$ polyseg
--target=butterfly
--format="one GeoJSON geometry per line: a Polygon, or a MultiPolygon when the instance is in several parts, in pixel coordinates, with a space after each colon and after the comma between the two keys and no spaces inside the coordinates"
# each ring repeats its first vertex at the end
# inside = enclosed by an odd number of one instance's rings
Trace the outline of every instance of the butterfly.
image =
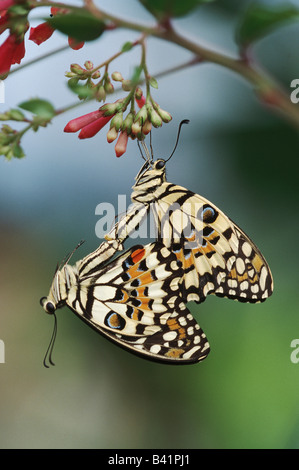
{"type": "MultiPolygon", "coordinates": [[[[166,181],[166,162],[172,157],[174,150],[167,160],[161,159],[154,160],[147,149],[146,145],[142,142],[143,147],[146,155],[145,162],[136,177],[131,196],[132,203],[125,214],[105,237],[108,240],[117,240],[122,243],[139,226],[150,211],[152,211],[157,229],[157,240],[161,242],[173,253],[182,264],[183,274],[181,285],[181,294],[185,302],[192,301],[199,303],[204,301],[209,294],[230,298],[243,302],[258,302],[263,301],[273,293],[273,281],[270,269],[262,254],[253,242],[238,225],[207,199],[183,187],[166,181]]],[[[189,121],[185,120],[180,123],[179,132],[181,125],[189,121]]]]}
{"type": "MultiPolygon", "coordinates": [[[[210,348],[206,336],[183,302],[180,293],[179,283],[182,275],[182,269],[175,255],[168,250],[160,241],[145,245],[136,245],[111,261],[112,256],[122,247],[119,241],[104,241],[97,250],[79,261],[73,266],[68,264],[73,252],[57,267],[48,296],[41,299],[41,304],[46,312],[54,315],[56,324],[55,310],[66,305],[82,320],[108,339],[129,351],[152,360],[169,363],[183,364],[201,361],[208,355],[210,348]]],[[[54,364],[51,358],[52,349],[49,357],[50,364],[54,364]]],[[[48,347],[52,348],[53,340],[48,347]]]]}

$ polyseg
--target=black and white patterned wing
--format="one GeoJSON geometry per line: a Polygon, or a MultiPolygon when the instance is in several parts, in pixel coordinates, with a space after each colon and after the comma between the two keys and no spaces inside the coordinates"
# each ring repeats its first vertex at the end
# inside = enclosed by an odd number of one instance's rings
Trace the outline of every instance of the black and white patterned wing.
{"type": "Polygon", "coordinates": [[[158,226],[159,238],[177,257],[181,261],[184,272],[184,279],[182,285],[182,295],[185,300],[190,301],[202,302],[209,293],[238,300],[244,302],[259,302],[264,300],[273,293],[273,282],[270,269],[264,257],[249,237],[230,219],[219,209],[206,199],[186,189],[170,183],[164,183],[161,188],[161,193],[153,205],[154,214],[158,226]]]}
{"type": "Polygon", "coordinates": [[[135,246],[98,271],[94,268],[88,275],[78,279],[78,285],[74,285],[69,291],[66,303],[78,316],[109,339],[128,350],[147,358],[163,362],[178,363],[188,363],[197,362],[205,358],[209,351],[209,345],[203,332],[184,304],[180,294],[180,283],[183,273],[176,256],[167,249],[163,244],[157,242],[144,246],[135,246]]]}

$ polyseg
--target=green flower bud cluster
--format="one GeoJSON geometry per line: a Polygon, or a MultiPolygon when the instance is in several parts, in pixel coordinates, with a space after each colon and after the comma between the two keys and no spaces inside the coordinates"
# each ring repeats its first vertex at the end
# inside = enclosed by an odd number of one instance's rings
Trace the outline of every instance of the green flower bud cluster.
{"type": "Polygon", "coordinates": [[[101,107],[105,116],[113,116],[110,122],[110,128],[107,134],[107,141],[110,143],[116,140],[119,135],[126,135],[126,140],[129,136],[132,139],[144,140],[145,136],[151,131],[152,127],[161,127],[163,122],[168,123],[172,118],[170,114],[164,110],[149,96],[149,99],[144,98],[142,90],[138,87],[132,88],[132,85],[129,86],[129,81],[125,81],[119,72],[115,72],[110,76],[117,81],[125,82],[125,87],[131,90],[127,98],[118,100],[114,103],[105,105],[101,107]],[[128,114],[124,118],[124,114],[127,109],[129,103],[131,103],[131,108],[128,114]],[[140,109],[138,112],[135,111],[134,102],[134,97],[140,109]]]}
{"type": "Polygon", "coordinates": [[[4,124],[0,131],[0,154],[5,156],[9,161],[13,157],[20,158],[24,157],[24,153],[22,148],[19,143],[20,139],[20,133],[13,129],[8,125],[4,124]]]}
{"type": "Polygon", "coordinates": [[[82,67],[76,63],[71,64],[70,71],[66,72],[65,75],[69,79],[68,82],[69,87],[75,92],[78,93],[79,99],[84,99],[88,97],[93,96],[97,101],[101,102],[106,100],[106,95],[114,92],[114,87],[108,74],[106,72],[102,78],[101,73],[99,69],[95,68],[91,61],[87,60],[84,64],[84,67],[82,67]],[[86,81],[85,85],[79,85],[79,81],[86,81]],[[85,93],[82,93],[82,88],[86,89],[85,93]],[[99,78],[100,80],[96,82],[99,78]]]}
{"type": "MultiPolygon", "coordinates": [[[[114,88],[113,81],[120,85],[123,91],[127,93],[126,97],[118,100],[113,103],[105,103],[99,109],[101,115],[99,118],[99,125],[100,129],[110,121],[110,127],[107,133],[107,139],[108,143],[113,143],[117,138],[115,149],[117,157],[122,155],[125,151],[129,137],[132,140],[136,139],[140,141],[144,140],[146,135],[151,131],[152,127],[157,128],[161,127],[163,123],[167,123],[171,121],[172,117],[169,113],[161,108],[152,98],[150,92],[150,87],[158,88],[157,80],[153,77],[148,77],[146,81],[147,96],[145,97],[142,90],[138,85],[140,82],[141,67],[137,68],[130,80],[124,78],[118,70],[108,74],[108,63],[101,65],[106,68],[104,74],[101,78],[99,67],[95,67],[91,61],[86,61],[83,68],[78,64],[71,64],[70,71],[66,73],[72,89],[74,83],[74,91],[78,93],[79,98],[93,97],[98,101],[106,101],[106,95],[114,92],[114,88]],[[88,87],[92,91],[92,95],[84,94],[80,95],[81,91],[77,82],[86,80],[86,85],[80,88],[88,87]],[[136,102],[139,109],[135,110],[136,102]],[[97,83],[93,81],[99,79],[97,83]]],[[[86,138],[80,134],[78,138],[86,138]]]]}
{"type": "Polygon", "coordinates": [[[0,113],[0,121],[5,121],[9,120],[18,121],[27,121],[26,117],[24,115],[20,110],[16,109],[11,109],[3,113],[0,113]]]}

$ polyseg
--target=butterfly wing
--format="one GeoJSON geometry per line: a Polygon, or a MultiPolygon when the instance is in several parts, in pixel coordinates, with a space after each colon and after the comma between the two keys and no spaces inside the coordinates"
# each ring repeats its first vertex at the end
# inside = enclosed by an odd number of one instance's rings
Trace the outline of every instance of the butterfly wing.
{"type": "Polygon", "coordinates": [[[182,295],[185,300],[190,301],[202,302],[208,294],[213,294],[234,299],[245,302],[256,302],[264,300],[273,293],[273,282],[271,272],[264,257],[249,237],[230,219],[219,209],[206,199],[182,187],[169,183],[162,183],[160,190],[160,194],[153,205],[154,216],[158,225],[159,239],[172,251],[182,263],[184,271],[182,295]]]}
{"type": "Polygon", "coordinates": [[[78,316],[99,332],[119,345],[131,351],[148,358],[164,362],[183,363],[197,362],[205,358],[209,351],[209,345],[203,332],[181,300],[179,283],[183,272],[175,256],[162,244],[157,242],[145,246],[137,245],[104,267],[100,266],[99,271],[94,265],[93,272],[79,279],[78,284],[71,289],[68,294],[67,304],[78,316]]]}
{"type": "Polygon", "coordinates": [[[179,305],[181,306],[176,307],[165,324],[161,324],[159,329],[156,333],[149,335],[141,335],[139,337],[122,334],[115,334],[111,331],[97,327],[96,329],[104,335],[108,339],[133,353],[156,362],[175,364],[182,364],[195,363],[201,361],[206,358],[210,351],[210,347],[206,336],[194,318],[184,304],[179,305]]]}

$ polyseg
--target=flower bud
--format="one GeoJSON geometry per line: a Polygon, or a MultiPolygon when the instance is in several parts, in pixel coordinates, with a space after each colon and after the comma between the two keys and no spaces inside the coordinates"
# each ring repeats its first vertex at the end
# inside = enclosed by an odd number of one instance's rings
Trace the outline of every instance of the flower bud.
{"type": "Polygon", "coordinates": [[[148,112],[146,106],[143,106],[137,114],[136,113],[135,122],[138,121],[139,121],[142,126],[146,120],[148,116],[148,112]]]}
{"type": "Polygon", "coordinates": [[[142,132],[145,136],[146,135],[151,131],[152,127],[152,123],[148,120],[146,120],[146,121],[142,127],[142,132]]]}
{"type": "Polygon", "coordinates": [[[7,124],[5,124],[3,125],[1,130],[3,134],[9,135],[10,134],[14,134],[15,132],[13,128],[12,130],[12,127],[7,124]]]}
{"type": "Polygon", "coordinates": [[[134,135],[138,135],[142,130],[142,127],[139,121],[132,123],[132,125],[131,130],[134,135]]]}
{"type": "Polygon", "coordinates": [[[134,114],[131,112],[129,112],[124,121],[122,126],[122,130],[127,131],[125,132],[129,135],[130,134],[132,130],[132,126],[134,119],[134,114]]]}
{"type": "Polygon", "coordinates": [[[158,108],[156,110],[161,118],[162,118],[163,122],[166,123],[170,122],[172,120],[172,116],[166,111],[162,109],[158,106],[158,108]]]}
{"type": "Polygon", "coordinates": [[[123,114],[122,112],[118,112],[113,118],[111,122],[110,128],[114,127],[118,132],[123,123],[123,114]]]}
{"type": "Polygon", "coordinates": [[[140,87],[137,87],[135,91],[135,96],[136,100],[140,100],[143,96],[143,93],[140,87]]]}
{"type": "Polygon", "coordinates": [[[113,72],[111,76],[111,78],[115,81],[120,82],[124,80],[120,72],[113,72]]]}
{"type": "Polygon", "coordinates": [[[0,154],[6,156],[7,156],[7,155],[11,149],[11,146],[7,145],[8,146],[0,146],[0,154]]]}
{"type": "Polygon", "coordinates": [[[17,121],[24,121],[25,119],[25,118],[24,114],[20,111],[16,109],[12,109],[7,113],[8,115],[8,119],[14,120],[17,121]]]}
{"type": "Polygon", "coordinates": [[[84,65],[87,71],[88,70],[92,70],[94,67],[93,63],[91,61],[87,60],[88,61],[85,61],[84,65]]]}
{"type": "Polygon", "coordinates": [[[99,109],[102,111],[105,116],[110,116],[114,115],[117,111],[117,103],[108,103],[104,105],[99,109]]]}
{"type": "Polygon", "coordinates": [[[71,64],[70,67],[71,72],[75,73],[77,75],[82,75],[86,73],[86,70],[82,68],[79,64],[73,63],[75,64],[71,64]]]}
{"type": "Polygon", "coordinates": [[[114,89],[114,87],[109,78],[108,77],[104,84],[104,88],[106,92],[106,93],[110,94],[113,93],[114,89]]]}
{"type": "Polygon", "coordinates": [[[122,131],[119,136],[118,140],[115,146],[115,152],[117,157],[119,157],[125,153],[127,148],[128,136],[126,132],[124,131],[122,131]]]}
{"type": "Polygon", "coordinates": [[[97,91],[95,95],[97,100],[100,101],[105,101],[106,99],[106,93],[103,85],[101,85],[97,87],[97,91]]]}
{"type": "Polygon", "coordinates": [[[70,78],[76,77],[77,75],[76,73],[72,72],[65,72],[65,77],[70,78]]]}
{"type": "Polygon", "coordinates": [[[108,131],[107,136],[107,142],[110,143],[114,141],[117,137],[118,136],[118,132],[115,127],[113,127],[108,131]]]}
{"type": "Polygon", "coordinates": [[[108,103],[104,105],[100,108],[106,117],[107,116],[113,115],[122,111],[123,109],[123,99],[119,99],[113,103],[108,103]]]}
{"type": "Polygon", "coordinates": [[[122,89],[125,91],[131,91],[132,88],[132,84],[130,80],[123,80],[122,85],[122,89]]]}
{"type": "Polygon", "coordinates": [[[95,79],[101,78],[100,77],[101,75],[99,70],[95,71],[92,75],[92,78],[95,79]]]}
{"type": "Polygon", "coordinates": [[[148,113],[149,115],[149,119],[155,128],[161,127],[162,125],[162,120],[158,113],[157,113],[151,105],[147,106],[148,113]]]}
{"type": "Polygon", "coordinates": [[[137,104],[140,109],[146,104],[146,99],[144,95],[143,94],[142,90],[138,87],[135,92],[135,99],[137,104]]]}
{"type": "Polygon", "coordinates": [[[11,160],[13,156],[13,151],[11,146],[5,146],[0,148],[0,153],[5,156],[7,160],[11,160]]]}

